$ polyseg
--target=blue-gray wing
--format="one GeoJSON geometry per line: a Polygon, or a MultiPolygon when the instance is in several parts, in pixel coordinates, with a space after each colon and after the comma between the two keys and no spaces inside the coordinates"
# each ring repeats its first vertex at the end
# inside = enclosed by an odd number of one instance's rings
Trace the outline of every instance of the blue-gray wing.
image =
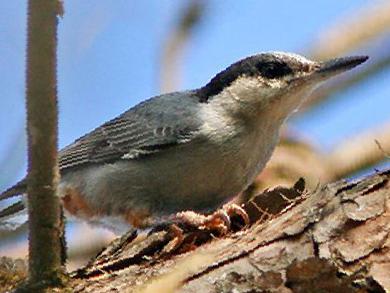
{"type": "Polygon", "coordinates": [[[146,155],[154,154],[162,151],[175,145],[187,143],[196,135],[201,124],[195,112],[198,105],[193,91],[168,94],[156,97],[146,101],[129,110],[121,115],[97,128],[90,133],[80,138],[70,145],[60,151],[59,156],[59,164],[61,170],[88,164],[103,163],[110,163],[118,160],[129,159],[139,159],[146,155]]]}

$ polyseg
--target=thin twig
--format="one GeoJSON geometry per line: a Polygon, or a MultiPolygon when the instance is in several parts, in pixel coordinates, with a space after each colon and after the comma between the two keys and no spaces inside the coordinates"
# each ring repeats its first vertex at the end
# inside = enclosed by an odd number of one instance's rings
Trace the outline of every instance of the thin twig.
{"type": "Polygon", "coordinates": [[[374,140],[378,147],[378,148],[383,154],[385,158],[390,159],[390,155],[388,151],[387,153],[383,148],[380,142],[376,139],[374,140]]]}
{"type": "Polygon", "coordinates": [[[368,132],[349,139],[338,145],[336,149],[330,153],[325,161],[329,163],[332,168],[334,179],[338,179],[374,165],[382,161],[386,158],[386,154],[390,151],[390,122],[376,130],[372,130],[368,132]],[[378,148],[378,142],[380,142],[380,148],[378,148]]]}

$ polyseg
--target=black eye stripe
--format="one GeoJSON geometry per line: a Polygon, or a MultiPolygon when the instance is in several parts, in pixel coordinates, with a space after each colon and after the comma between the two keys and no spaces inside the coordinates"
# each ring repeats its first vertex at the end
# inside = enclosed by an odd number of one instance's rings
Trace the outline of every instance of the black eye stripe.
{"type": "Polygon", "coordinates": [[[226,87],[230,86],[236,79],[242,76],[261,76],[268,79],[272,79],[281,78],[294,72],[293,68],[289,66],[289,64],[277,57],[271,54],[261,54],[245,58],[233,64],[218,74],[205,86],[197,90],[197,94],[199,98],[199,101],[204,103],[208,102],[209,98],[218,94],[226,87]]]}
{"type": "Polygon", "coordinates": [[[293,71],[285,62],[275,61],[270,61],[266,62],[257,62],[256,67],[259,72],[263,77],[271,79],[275,78],[279,78],[293,73],[293,71]]]}

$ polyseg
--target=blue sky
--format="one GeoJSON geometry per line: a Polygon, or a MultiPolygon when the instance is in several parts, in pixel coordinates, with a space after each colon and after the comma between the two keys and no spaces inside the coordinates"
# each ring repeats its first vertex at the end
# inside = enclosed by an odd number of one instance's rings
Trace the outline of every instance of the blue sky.
{"type": "MultiPolygon", "coordinates": [[[[160,93],[159,83],[161,48],[186,1],[151,1],[66,0],[65,5],[65,17],[59,21],[58,38],[58,82],[60,115],[59,122],[59,146],[63,147],[78,137],[119,114],[140,101],[160,93]]],[[[304,1],[277,0],[273,1],[257,1],[216,0],[207,2],[207,10],[185,50],[180,89],[200,87],[219,71],[242,57],[262,51],[276,50],[303,53],[317,40],[320,32],[368,2],[361,0],[350,1],[330,0],[304,1]]],[[[0,1],[0,155],[1,189],[24,174],[26,159],[23,134],[25,122],[24,93],[24,74],[26,31],[26,1],[0,1]]],[[[328,103],[298,119],[293,119],[292,124],[296,131],[308,138],[320,148],[327,150],[348,136],[389,120],[390,69],[341,94],[340,99],[328,103]]],[[[362,48],[355,54],[365,54],[366,50],[362,48]]]]}

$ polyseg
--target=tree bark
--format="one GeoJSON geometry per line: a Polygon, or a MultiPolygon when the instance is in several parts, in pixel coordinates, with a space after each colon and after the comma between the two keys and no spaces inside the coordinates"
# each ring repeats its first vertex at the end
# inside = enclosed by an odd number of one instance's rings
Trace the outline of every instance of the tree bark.
{"type": "Polygon", "coordinates": [[[384,292],[390,290],[390,169],[356,182],[341,181],[324,186],[309,194],[303,191],[303,179],[290,189],[278,188],[257,196],[244,206],[253,223],[249,228],[219,238],[205,237],[205,233],[185,232],[184,242],[179,249],[172,249],[174,243],[177,239],[164,230],[141,237],[133,233],[116,240],[85,267],[73,273],[73,279],[70,285],[74,292],[171,292],[177,288],[180,292],[234,292],[275,292],[384,292]]]}

